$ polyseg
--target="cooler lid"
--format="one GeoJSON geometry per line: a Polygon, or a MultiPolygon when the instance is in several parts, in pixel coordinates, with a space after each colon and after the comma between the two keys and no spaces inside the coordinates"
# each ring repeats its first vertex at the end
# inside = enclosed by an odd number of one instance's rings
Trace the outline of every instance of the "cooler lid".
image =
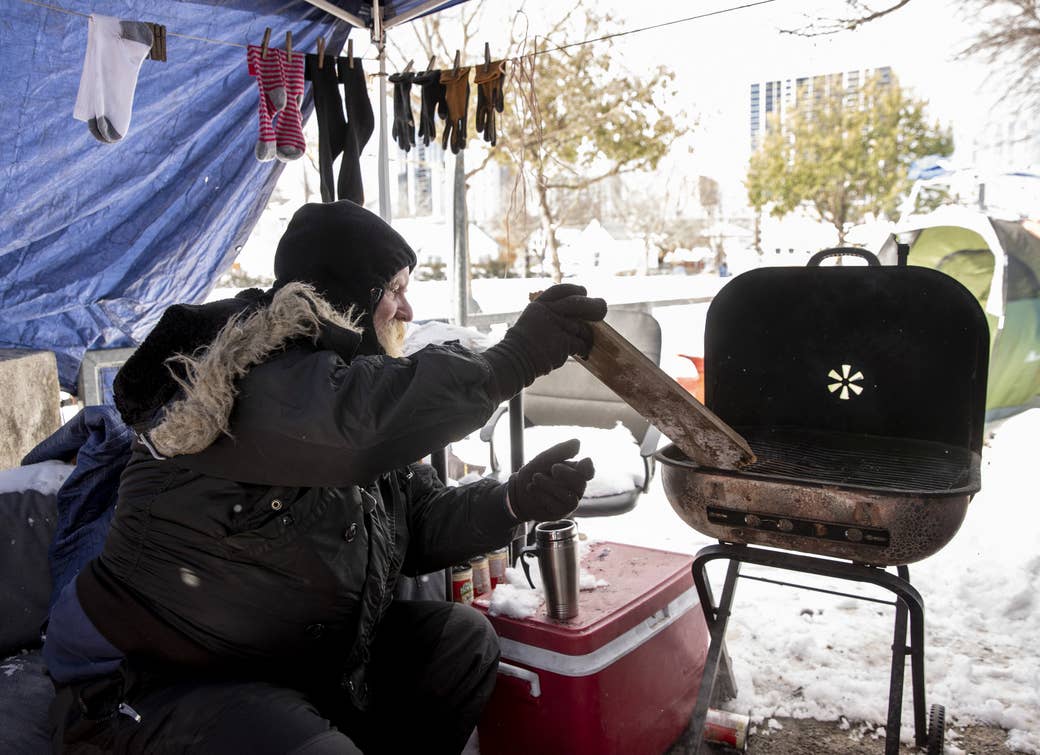
{"type": "MultiPolygon", "coordinates": [[[[501,638],[567,655],[583,655],[595,651],[662,609],[692,587],[692,556],[631,545],[605,541],[592,544],[581,562],[582,568],[598,579],[606,581],[608,585],[589,591],[581,591],[579,598],[579,615],[572,620],[560,621],[546,617],[543,605],[535,615],[525,619],[515,619],[503,616],[487,616],[501,638]]],[[[475,601],[476,607],[486,611],[486,605],[475,601]]]]}

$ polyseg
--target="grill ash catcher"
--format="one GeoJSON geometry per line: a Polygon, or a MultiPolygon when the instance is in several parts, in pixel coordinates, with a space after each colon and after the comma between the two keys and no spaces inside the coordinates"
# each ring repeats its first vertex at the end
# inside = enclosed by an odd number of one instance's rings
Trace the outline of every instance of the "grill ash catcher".
{"type": "Polygon", "coordinates": [[[672,508],[691,527],[720,541],[699,551],[693,563],[693,576],[711,639],[692,722],[692,741],[700,742],[720,663],[726,664],[724,637],[739,577],[895,605],[895,619],[885,753],[898,755],[905,659],[910,655],[916,745],[941,754],[946,720],[943,706],[933,705],[927,717],[924,686],[924,604],[910,581],[907,565],[937,552],[954,536],[980,483],[989,345],[988,323],[975,297],[953,278],[931,269],[907,265],[904,253],[896,266],[882,266],[874,255],[861,249],[839,248],[818,253],[804,267],[759,268],[736,277],[715,297],[708,311],[705,332],[705,405],[744,438],[754,452],[754,462],[732,470],[698,464],[672,444],[657,453],[663,485],[672,508]],[[872,584],[893,593],[894,602],[739,573],[743,563],[787,571],[872,584]],[[715,603],[706,571],[708,562],[729,561],[719,602],[715,603]],[[856,255],[868,265],[820,266],[824,258],[856,255]]]}

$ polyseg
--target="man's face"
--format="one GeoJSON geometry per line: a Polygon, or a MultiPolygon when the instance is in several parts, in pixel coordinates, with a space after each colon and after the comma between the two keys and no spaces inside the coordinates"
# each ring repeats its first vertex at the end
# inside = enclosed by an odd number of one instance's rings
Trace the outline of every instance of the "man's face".
{"type": "Polygon", "coordinates": [[[393,276],[386,288],[373,314],[373,322],[379,343],[389,356],[396,357],[402,356],[405,337],[405,324],[413,319],[412,309],[406,298],[407,288],[410,278],[409,267],[404,267],[393,276]]]}

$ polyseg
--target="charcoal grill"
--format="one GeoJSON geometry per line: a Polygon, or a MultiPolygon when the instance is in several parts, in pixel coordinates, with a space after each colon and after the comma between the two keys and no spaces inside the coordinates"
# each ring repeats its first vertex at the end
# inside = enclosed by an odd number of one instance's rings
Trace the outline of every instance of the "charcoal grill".
{"type": "Polygon", "coordinates": [[[943,707],[933,706],[930,732],[926,732],[923,681],[923,601],[909,582],[908,564],[934,554],[957,533],[972,495],[979,490],[989,344],[988,324],[975,298],[954,279],[928,268],[881,265],[869,251],[841,248],[816,254],[805,268],[760,268],[734,278],[710,304],[705,330],[705,404],[745,438],[757,456],[754,464],[735,471],[699,467],[671,445],[656,454],[669,504],[688,525],[722,541],[699,552],[693,572],[713,640],[693,721],[697,742],[723,650],[722,642],[741,562],[876,584],[895,593],[896,620],[885,753],[897,753],[905,654],[911,655],[917,745],[941,752],[943,707]],[[706,564],[719,558],[730,562],[721,600],[716,607],[706,575],[706,564]],[[821,266],[831,256],[858,256],[868,265],[821,266]],[[909,617],[911,646],[905,645],[909,617]]]}

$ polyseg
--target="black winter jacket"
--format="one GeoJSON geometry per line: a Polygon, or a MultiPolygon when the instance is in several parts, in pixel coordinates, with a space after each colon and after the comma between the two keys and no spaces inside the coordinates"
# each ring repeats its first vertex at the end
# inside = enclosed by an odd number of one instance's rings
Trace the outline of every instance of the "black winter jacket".
{"type": "Polygon", "coordinates": [[[504,486],[489,480],[454,488],[443,487],[429,466],[411,463],[481,425],[495,408],[486,393],[487,364],[458,345],[430,346],[409,358],[357,357],[347,362],[334,352],[296,344],[251,369],[240,381],[230,420],[231,437],[224,436],[199,453],[158,458],[139,442],[123,475],[116,515],[102,555],[80,574],[76,587],[85,612],[105,637],[138,664],[170,670],[177,667],[249,674],[306,685],[340,683],[363,708],[362,679],[370,645],[400,572],[415,574],[443,568],[509,543],[517,523],[506,507],[504,486]]]}

